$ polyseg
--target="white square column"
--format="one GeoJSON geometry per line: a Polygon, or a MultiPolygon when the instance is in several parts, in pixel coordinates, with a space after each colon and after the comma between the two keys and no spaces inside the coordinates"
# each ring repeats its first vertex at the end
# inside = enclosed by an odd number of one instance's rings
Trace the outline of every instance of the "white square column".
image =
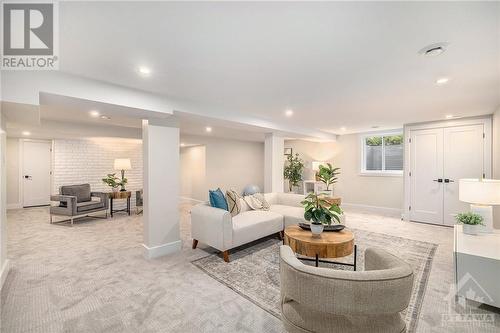
{"type": "Polygon", "coordinates": [[[178,206],[179,202],[179,185],[180,181],[179,158],[179,128],[158,124],[154,124],[147,120],[143,120],[142,132],[143,138],[143,181],[144,215],[143,220],[144,256],[148,259],[154,258],[180,251],[181,247],[178,206]]]}
{"type": "Polygon", "coordinates": [[[272,134],[266,134],[265,141],[265,154],[264,187],[264,193],[275,192],[284,192],[284,138],[271,133],[272,134]]]}

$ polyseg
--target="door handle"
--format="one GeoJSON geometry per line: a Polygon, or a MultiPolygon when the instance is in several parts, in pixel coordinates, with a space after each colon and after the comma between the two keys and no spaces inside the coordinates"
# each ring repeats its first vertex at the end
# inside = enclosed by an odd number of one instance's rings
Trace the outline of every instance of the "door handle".
{"type": "Polygon", "coordinates": [[[32,176],[28,175],[25,175],[24,178],[30,180],[32,179],[32,176]]]}
{"type": "Polygon", "coordinates": [[[440,179],[435,179],[432,181],[442,183],[443,181],[443,179],[439,178],[440,179]]]}
{"type": "Polygon", "coordinates": [[[450,183],[454,182],[454,180],[448,179],[444,179],[445,184],[446,183],[450,183]]]}

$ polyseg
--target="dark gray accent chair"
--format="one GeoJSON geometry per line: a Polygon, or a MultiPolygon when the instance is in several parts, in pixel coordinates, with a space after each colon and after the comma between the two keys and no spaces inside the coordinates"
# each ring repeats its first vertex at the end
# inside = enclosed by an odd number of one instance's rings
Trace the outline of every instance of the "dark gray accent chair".
{"type": "Polygon", "coordinates": [[[139,214],[143,213],[143,208],[142,210],[143,204],[143,190],[137,190],[136,193],[136,213],[139,214]]]}
{"type": "Polygon", "coordinates": [[[108,204],[108,194],[103,192],[92,192],[91,189],[90,184],[81,184],[79,185],[73,185],[61,186],[59,190],[59,195],[51,195],[51,201],[59,202],[59,204],[50,207],[50,223],[53,223],[53,215],[69,217],[68,219],[59,222],[70,221],[72,226],[75,218],[89,216],[88,214],[103,211],[106,213],[105,218],[107,218],[108,204]]]}

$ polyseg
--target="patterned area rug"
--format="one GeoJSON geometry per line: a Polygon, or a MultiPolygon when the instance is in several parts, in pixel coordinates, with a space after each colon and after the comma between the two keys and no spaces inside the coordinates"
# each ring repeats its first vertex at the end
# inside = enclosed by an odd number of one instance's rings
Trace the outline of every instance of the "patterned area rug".
{"type": "MultiPolygon", "coordinates": [[[[266,238],[231,251],[231,263],[225,263],[219,255],[215,254],[193,261],[193,264],[215,279],[237,292],[241,295],[275,316],[280,318],[279,259],[279,247],[281,243],[277,238],[266,238]]],[[[355,241],[358,249],[357,260],[357,270],[363,270],[364,264],[364,250],[368,247],[380,247],[398,256],[410,264],[414,270],[415,280],[409,307],[404,311],[403,316],[406,322],[408,332],[415,332],[430,270],[437,244],[418,241],[355,229],[351,229],[355,235],[355,241]]],[[[333,269],[352,269],[352,267],[320,263],[321,267],[329,266],[333,269]]],[[[352,255],[335,261],[352,263],[352,255]]]]}

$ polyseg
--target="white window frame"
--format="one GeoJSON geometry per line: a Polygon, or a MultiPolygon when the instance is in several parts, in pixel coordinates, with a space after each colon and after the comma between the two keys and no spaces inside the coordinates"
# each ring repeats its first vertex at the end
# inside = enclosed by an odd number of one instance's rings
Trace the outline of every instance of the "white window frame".
{"type": "MultiPolygon", "coordinates": [[[[382,140],[382,170],[366,170],[366,159],[365,161],[366,153],[366,146],[365,142],[367,137],[379,136],[383,137],[386,136],[399,135],[403,135],[403,146],[404,144],[404,134],[403,129],[396,129],[398,130],[370,132],[360,135],[360,148],[361,152],[360,169],[360,176],[378,176],[403,177],[403,170],[385,170],[385,151],[384,140],[382,140]]],[[[403,160],[404,162],[404,155],[403,160]]]]}

